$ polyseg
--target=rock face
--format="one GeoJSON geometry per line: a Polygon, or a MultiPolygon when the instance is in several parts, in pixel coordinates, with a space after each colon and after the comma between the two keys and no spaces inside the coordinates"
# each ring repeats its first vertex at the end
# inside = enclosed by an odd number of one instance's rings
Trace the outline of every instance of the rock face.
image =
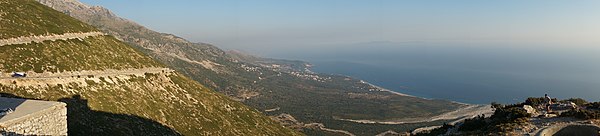
{"type": "Polygon", "coordinates": [[[31,100],[8,98],[0,97],[0,109],[7,108],[15,109],[14,111],[4,116],[0,116],[0,135],[67,135],[67,111],[66,104],[61,102],[55,102],[31,100]]]}
{"type": "Polygon", "coordinates": [[[78,0],[63,0],[59,1],[51,0],[38,0],[38,2],[39,2],[50,7],[58,7],[56,8],[65,9],[60,12],[64,12],[67,14],[72,15],[79,15],[77,14],[70,14],[72,10],[73,11],[82,12],[87,12],[83,14],[97,14],[103,16],[111,17],[116,17],[116,16],[104,8],[96,6],[88,6],[82,3],[78,0]]]}
{"type": "Polygon", "coordinates": [[[523,107],[524,111],[525,109],[527,113],[531,114],[531,117],[536,117],[540,114],[539,113],[536,109],[529,105],[524,105],[523,107]]]}

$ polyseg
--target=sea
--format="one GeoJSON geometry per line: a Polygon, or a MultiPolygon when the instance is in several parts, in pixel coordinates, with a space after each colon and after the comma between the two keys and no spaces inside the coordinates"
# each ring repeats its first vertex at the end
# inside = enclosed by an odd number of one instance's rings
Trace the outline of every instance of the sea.
{"type": "Polygon", "coordinates": [[[537,45],[518,45],[486,44],[447,44],[439,43],[435,44],[418,42],[368,42],[364,43],[341,45],[323,46],[316,48],[298,49],[269,54],[268,57],[301,60],[308,61],[314,65],[311,70],[320,73],[344,75],[361,79],[373,84],[401,93],[432,99],[441,99],[474,104],[488,104],[492,102],[507,103],[523,102],[527,97],[541,97],[545,94],[561,99],[572,98],[581,98],[591,101],[600,101],[600,48],[593,46],[537,45]]]}

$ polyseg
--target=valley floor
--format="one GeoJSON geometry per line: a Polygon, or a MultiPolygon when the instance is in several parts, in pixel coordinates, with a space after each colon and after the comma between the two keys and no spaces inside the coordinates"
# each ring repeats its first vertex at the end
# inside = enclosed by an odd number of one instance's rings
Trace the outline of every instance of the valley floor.
{"type": "Polygon", "coordinates": [[[477,116],[482,114],[488,116],[492,114],[493,114],[493,110],[490,105],[468,105],[453,111],[449,112],[439,115],[431,117],[425,118],[412,118],[396,120],[364,120],[342,119],[337,119],[340,120],[347,121],[366,124],[402,124],[415,123],[430,122],[442,120],[457,120],[450,123],[453,124],[459,121],[477,116]]]}

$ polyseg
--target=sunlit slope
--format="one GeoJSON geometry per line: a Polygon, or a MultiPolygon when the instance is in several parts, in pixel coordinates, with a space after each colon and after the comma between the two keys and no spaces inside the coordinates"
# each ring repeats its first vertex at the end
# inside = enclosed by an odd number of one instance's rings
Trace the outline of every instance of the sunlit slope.
{"type": "Polygon", "coordinates": [[[84,32],[95,31],[95,28],[84,23],[73,19],[67,15],[55,11],[49,12],[53,9],[50,8],[32,1],[12,0],[4,0],[0,2],[0,23],[0,37],[1,39],[25,36],[30,36],[54,34],[84,32]]]}
{"type": "Polygon", "coordinates": [[[0,46],[0,93],[4,96],[18,97],[67,102],[69,135],[243,135],[298,135],[293,131],[285,128],[255,110],[212,91],[200,84],[177,73],[112,37],[107,35],[83,36],[78,37],[76,33],[92,33],[98,31],[94,28],[52,9],[46,7],[32,0],[0,0],[1,40],[21,37],[44,40],[41,42],[14,44],[7,43],[0,46]],[[10,76],[12,72],[26,72],[28,77],[16,78],[10,76]],[[44,36],[58,35],[59,39],[45,40],[44,36]],[[67,33],[75,33],[75,36],[60,36],[67,33]]]}
{"type": "Polygon", "coordinates": [[[68,71],[91,70],[118,69],[151,67],[160,67],[161,65],[148,57],[110,36],[97,36],[93,37],[88,37],[84,39],[73,39],[53,41],[45,41],[41,43],[22,44],[5,46],[0,46],[0,61],[3,72],[19,71],[34,71],[39,73],[44,72],[55,72],[68,71]]]}

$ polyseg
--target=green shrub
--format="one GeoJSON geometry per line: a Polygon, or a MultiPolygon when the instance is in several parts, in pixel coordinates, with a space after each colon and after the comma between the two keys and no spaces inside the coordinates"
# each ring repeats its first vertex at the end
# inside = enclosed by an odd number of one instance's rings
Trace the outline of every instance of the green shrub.
{"type": "Polygon", "coordinates": [[[592,102],[594,103],[589,103],[585,104],[586,108],[589,109],[600,110],[600,102],[592,102]]]}
{"type": "Polygon", "coordinates": [[[442,127],[434,129],[428,132],[424,133],[418,133],[414,135],[417,136],[433,136],[444,135],[447,131],[449,129],[455,126],[451,125],[450,125],[446,123],[445,122],[442,126],[442,127]]]}
{"type": "Polygon", "coordinates": [[[0,39],[12,38],[16,37],[37,35],[54,34],[59,34],[75,32],[83,32],[98,31],[93,26],[88,25],[58,11],[54,10],[49,7],[40,4],[33,0],[3,0],[0,4],[2,11],[9,14],[4,14],[0,20],[0,26],[3,26],[0,30],[0,39]]]}
{"type": "Polygon", "coordinates": [[[533,106],[538,106],[544,103],[544,98],[542,97],[538,98],[530,97],[531,98],[527,98],[525,102],[525,104],[533,106]]]}
{"type": "Polygon", "coordinates": [[[563,103],[570,102],[572,102],[576,104],[577,105],[584,105],[589,103],[589,102],[583,99],[579,98],[572,98],[568,99],[559,101],[563,103]]]}
{"type": "Polygon", "coordinates": [[[577,109],[573,110],[571,110],[567,112],[561,114],[560,116],[563,117],[573,117],[583,119],[600,119],[600,112],[595,110],[577,109]]]}
{"type": "Polygon", "coordinates": [[[477,116],[477,117],[470,119],[468,119],[464,120],[463,124],[460,126],[459,131],[466,131],[483,130],[487,125],[487,124],[484,116],[477,116]]]}
{"type": "MultiPolygon", "coordinates": [[[[534,107],[537,106],[543,105],[545,102],[545,98],[543,97],[531,97],[527,98],[527,99],[524,104],[534,106],[534,107]]],[[[554,102],[558,102],[559,101],[555,98],[552,98],[553,103],[554,102]]]]}
{"type": "Polygon", "coordinates": [[[514,121],[520,118],[525,118],[530,116],[530,114],[525,110],[519,107],[506,107],[504,108],[497,108],[494,113],[490,118],[495,121],[499,121],[501,123],[505,123],[516,122],[514,121]]]}
{"type": "Polygon", "coordinates": [[[458,129],[463,132],[488,133],[493,133],[504,132],[511,129],[520,124],[528,122],[527,118],[531,115],[521,108],[525,103],[514,104],[510,105],[504,105],[497,103],[493,102],[491,105],[495,110],[494,114],[488,118],[483,117],[485,116],[480,116],[470,119],[466,119],[463,123],[458,129]]]}
{"type": "Polygon", "coordinates": [[[594,102],[590,103],[582,104],[587,108],[583,109],[574,109],[567,112],[562,113],[560,116],[563,117],[573,117],[583,119],[600,119],[600,102],[594,102]]]}

